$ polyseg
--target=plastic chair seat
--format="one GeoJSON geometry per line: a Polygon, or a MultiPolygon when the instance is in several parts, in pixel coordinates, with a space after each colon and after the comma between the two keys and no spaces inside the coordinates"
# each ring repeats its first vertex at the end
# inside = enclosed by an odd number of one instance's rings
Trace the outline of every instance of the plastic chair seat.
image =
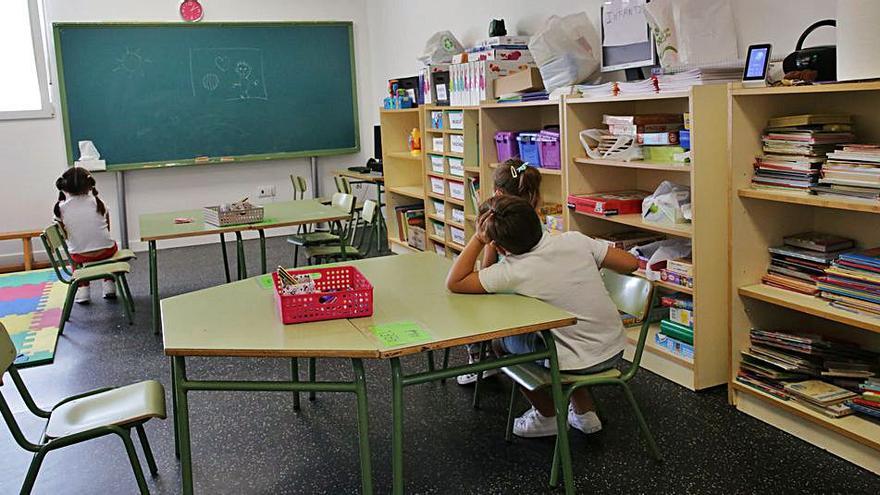
{"type": "Polygon", "coordinates": [[[164,387],[156,380],[148,380],[73,400],[62,404],[52,411],[45,434],[51,438],[63,437],[103,426],[119,426],[143,421],[152,418],[166,418],[164,387]]]}
{"type": "Polygon", "coordinates": [[[326,243],[339,242],[339,236],[329,232],[312,232],[300,234],[292,235],[287,238],[288,243],[299,246],[305,246],[326,243]]]}
{"type": "MultiPolygon", "coordinates": [[[[328,245],[326,246],[319,246],[308,248],[306,253],[307,257],[325,257],[342,256],[343,254],[339,245],[328,245]]],[[[356,247],[352,246],[346,246],[344,254],[347,257],[361,257],[362,255],[356,247]]]]}
{"type": "Polygon", "coordinates": [[[125,262],[138,258],[135,252],[129,249],[121,249],[116,252],[113,256],[105,260],[83,263],[85,267],[93,266],[97,266],[117,262],[125,262]]]}
{"type": "MultiPolygon", "coordinates": [[[[550,370],[544,367],[534,363],[527,363],[503,368],[501,370],[519,385],[527,390],[532,391],[545,387],[550,386],[552,382],[550,370]]],[[[576,374],[560,373],[560,380],[563,385],[569,385],[577,383],[615,379],[621,377],[621,373],[616,367],[608,370],[597,373],[589,374],[576,374]]]]}
{"type": "Polygon", "coordinates": [[[78,280],[91,280],[114,274],[130,272],[130,264],[123,262],[116,262],[99,265],[94,265],[76,269],[74,273],[73,279],[78,280]]]}

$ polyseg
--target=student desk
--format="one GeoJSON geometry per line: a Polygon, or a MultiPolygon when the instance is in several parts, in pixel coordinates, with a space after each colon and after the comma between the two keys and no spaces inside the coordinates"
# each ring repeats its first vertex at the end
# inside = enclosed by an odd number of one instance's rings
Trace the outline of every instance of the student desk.
{"type": "Polygon", "coordinates": [[[352,179],[356,181],[375,184],[376,188],[376,199],[379,217],[375,225],[376,233],[376,245],[378,253],[382,253],[382,229],[385,222],[382,212],[382,193],[384,185],[384,175],[371,174],[367,174],[356,172],[349,170],[337,169],[335,175],[352,179]]]}
{"type": "Polygon", "coordinates": [[[371,317],[285,326],[280,323],[272,290],[261,285],[258,279],[249,279],[162,300],[162,321],[166,354],[172,356],[173,400],[175,427],[182,465],[185,493],[191,493],[192,477],[187,392],[195,390],[298,391],[354,392],[357,396],[363,490],[371,494],[366,417],[367,411],[362,358],[386,358],[390,363],[393,390],[392,457],[394,494],[403,494],[403,387],[542,359],[549,359],[553,381],[552,391],[558,413],[560,456],[567,494],[574,493],[566,423],[567,403],[562,393],[555,344],[550,329],[571,325],[576,321],[569,313],[537,300],[516,295],[462,295],[449,293],[445,287],[445,277],[452,263],[431,253],[374,258],[347,263],[358,267],[374,286],[374,313],[371,317]],[[324,357],[351,358],[355,376],[354,382],[298,382],[296,362],[292,361],[293,378],[291,382],[232,382],[194,381],[187,378],[184,359],[188,356],[290,357],[324,357]],[[541,330],[548,345],[548,350],[449,368],[404,375],[400,362],[401,356],[541,330]],[[418,325],[427,336],[412,343],[387,347],[372,332],[372,326],[409,322],[418,325]]]}
{"type": "MultiPolygon", "coordinates": [[[[243,244],[241,232],[251,230],[259,231],[260,241],[262,274],[266,272],[266,259],[265,230],[267,229],[335,221],[349,219],[349,214],[333,207],[321,204],[319,200],[299,200],[297,201],[275,202],[264,205],[264,220],[259,223],[234,225],[221,227],[205,224],[202,209],[187,210],[163,213],[145,214],[139,217],[141,241],[148,242],[149,252],[150,286],[152,302],[152,315],[154,332],[158,333],[160,328],[157,253],[156,242],[161,240],[220,234],[222,251],[227,282],[230,281],[225,241],[225,233],[235,233],[237,244],[238,279],[247,278],[243,244]],[[174,224],[174,218],[193,218],[192,223],[174,224]]],[[[341,244],[344,251],[344,240],[341,244]]]]}
{"type": "Polygon", "coordinates": [[[188,391],[292,391],[295,409],[299,408],[299,391],[310,391],[354,393],[357,398],[357,418],[359,435],[360,463],[363,493],[372,493],[372,484],[368,435],[366,387],[362,359],[379,357],[375,343],[345,319],[286,326],[282,324],[278,315],[271,287],[262,286],[257,277],[162,300],[162,322],[165,353],[172,358],[173,401],[175,436],[175,445],[181,462],[183,493],[193,494],[192,456],[189,427],[188,391]],[[187,375],[185,359],[192,356],[259,357],[291,357],[292,377],[290,381],[207,381],[190,379],[187,375]],[[350,358],[355,378],[350,382],[299,382],[297,357],[325,357],[350,358]]]}
{"type": "Polygon", "coordinates": [[[512,294],[476,295],[451,294],[445,287],[445,280],[452,262],[431,253],[424,253],[377,258],[351,263],[358,267],[374,286],[374,313],[372,317],[350,320],[354,325],[367,335],[371,335],[370,326],[414,321],[431,337],[415,344],[387,348],[379,347],[379,357],[390,360],[392,380],[392,458],[394,494],[404,494],[403,463],[403,391],[405,387],[462,375],[549,358],[553,380],[552,392],[556,403],[562,464],[566,493],[573,494],[572,472],[567,431],[567,402],[562,393],[555,344],[550,329],[568,326],[577,322],[571,314],[538,300],[512,294]],[[545,351],[523,355],[508,356],[475,364],[408,374],[404,374],[399,360],[401,356],[485,341],[490,339],[541,331],[548,347],[545,351]]]}

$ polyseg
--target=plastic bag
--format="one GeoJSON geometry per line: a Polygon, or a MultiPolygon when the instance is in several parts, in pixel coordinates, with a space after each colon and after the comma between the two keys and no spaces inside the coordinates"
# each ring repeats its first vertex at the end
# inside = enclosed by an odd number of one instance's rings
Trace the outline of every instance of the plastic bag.
{"type": "Polygon", "coordinates": [[[598,37],[595,29],[584,12],[563,17],[551,16],[530,40],[529,48],[541,73],[545,88],[549,92],[559,88],[580,83],[587,80],[599,69],[600,63],[592,48],[598,37]]]}
{"type": "Polygon", "coordinates": [[[654,35],[661,66],[665,69],[679,70],[685,68],[704,67],[734,62],[738,60],[737,38],[732,8],[729,0],[654,0],[645,5],[645,15],[654,35]]]}
{"type": "Polygon", "coordinates": [[[645,16],[653,34],[661,67],[665,69],[680,66],[679,53],[679,44],[676,27],[674,22],[673,5],[673,0],[655,0],[645,5],[645,16]]]}
{"type": "Polygon", "coordinates": [[[680,239],[668,239],[666,240],[658,241],[641,246],[637,246],[630,250],[630,253],[637,257],[648,258],[648,262],[645,271],[646,279],[654,281],[661,279],[660,269],[665,267],[665,262],[670,260],[691,257],[692,246],[690,240],[680,239]]]}
{"type": "Polygon", "coordinates": [[[641,147],[635,143],[635,136],[628,136],[622,135],[617,137],[615,141],[607,151],[600,151],[599,147],[603,137],[612,136],[608,131],[601,129],[588,129],[580,132],[579,137],[588,157],[595,159],[603,159],[624,161],[628,161],[636,159],[642,159],[641,147]]]}
{"type": "Polygon", "coordinates": [[[445,64],[451,63],[455,55],[464,51],[464,47],[449,30],[436,33],[430,37],[426,43],[423,55],[417,59],[426,65],[445,64]]]}
{"type": "Polygon", "coordinates": [[[684,223],[690,220],[690,208],[691,196],[689,187],[667,181],[663,181],[657,188],[654,193],[643,200],[642,207],[642,216],[644,221],[655,223],[684,223]]]}

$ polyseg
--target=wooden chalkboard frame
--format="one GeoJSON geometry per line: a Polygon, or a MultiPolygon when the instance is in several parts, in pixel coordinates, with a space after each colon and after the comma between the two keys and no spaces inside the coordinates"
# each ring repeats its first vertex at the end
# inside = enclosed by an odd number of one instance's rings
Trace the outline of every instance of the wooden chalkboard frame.
{"type": "Polygon", "coordinates": [[[205,161],[197,161],[193,159],[185,159],[168,162],[167,160],[137,163],[108,165],[106,172],[147,169],[168,168],[226,163],[279,160],[296,158],[338,155],[356,153],[360,151],[360,131],[353,25],[352,21],[271,21],[267,22],[203,22],[191,24],[185,24],[178,22],[65,22],[53,23],[53,36],[55,48],[57,77],[59,88],[65,138],[65,146],[68,166],[72,166],[75,161],[72,153],[71,138],[68,116],[67,98],[63,66],[63,55],[61,51],[60,32],[65,28],[114,27],[182,27],[186,29],[197,29],[211,27],[285,27],[303,25],[340,26],[347,27],[349,40],[352,92],[354,116],[354,132],[355,142],[354,147],[322,150],[240,155],[229,157],[211,157],[205,161]]]}

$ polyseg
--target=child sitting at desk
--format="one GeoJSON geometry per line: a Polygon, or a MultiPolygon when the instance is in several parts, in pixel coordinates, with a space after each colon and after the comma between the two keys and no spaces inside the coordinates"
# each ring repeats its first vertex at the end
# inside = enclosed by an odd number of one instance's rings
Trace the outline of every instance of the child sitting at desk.
{"type": "MultiPolygon", "coordinates": [[[[522,198],[527,201],[536,211],[541,205],[540,189],[542,178],[541,172],[518,158],[511,158],[496,168],[493,174],[493,189],[495,197],[504,195],[522,198]]],[[[485,268],[497,262],[499,258],[497,250],[491,244],[484,247],[481,266],[485,268]]],[[[466,347],[468,354],[468,363],[472,364],[479,361],[479,345],[469,343],[466,347]]],[[[477,373],[468,373],[457,377],[457,384],[462,385],[471,385],[477,380],[477,373]]],[[[493,369],[483,373],[484,378],[496,375],[499,371],[493,369]]]]}
{"type": "MultiPolygon", "coordinates": [[[[79,264],[104,260],[113,257],[118,248],[109,231],[109,214],[95,187],[96,183],[90,172],[81,167],[76,166],[67,169],[56,181],[56,187],[60,192],[53,210],[55,218],[66,234],[69,253],[72,261],[79,264]]],[[[90,302],[90,288],[88,282],[82,282],[78,288],[75,297],[75,302],[83,304],[90,302]]],[[[103,284],[103,298],[112,299],[116,297],[116,289],[114,279],[104,279],[103,284]]]]}
{"type": "MultiPolygon", "coordinates": [[[[608,268],[621,273],[631,273],[638,268],[637,259],[625,251],[611,247],[575,231],[553,236],[545,232],[532,205],[523,199],[506,196],[498,196],[488,200],[481,209],[477,231],[450,270],[446,285],[452,292],[473,294],[509,292],[536,298],[565,310],[576,316],[578,322],[573,326],[553,330],[557,348],[560,370],[570,373],[595,373],[615,367],[622,357],[625,341],[624,329],[618,311],[605,290],[599,269],[608,268]],[[480,251],[489,245],[504,256],[504,260],[477,271],[472,270],[480,251]]],[[[552,396],[545,390],[523,391],[533,407],[514,422],[514,434],[523,437],[555,436],[557,429],[552,396]]],[[[599,431],[601,427],[592,399],[585,387],[572,394],[568,415],[568,423],[587,434],[599,431]]],[[[535,352],[545,346],[539,334],[533,333],[503,338],[494,345],[499,353],[520,354],[535,352]]]]}

